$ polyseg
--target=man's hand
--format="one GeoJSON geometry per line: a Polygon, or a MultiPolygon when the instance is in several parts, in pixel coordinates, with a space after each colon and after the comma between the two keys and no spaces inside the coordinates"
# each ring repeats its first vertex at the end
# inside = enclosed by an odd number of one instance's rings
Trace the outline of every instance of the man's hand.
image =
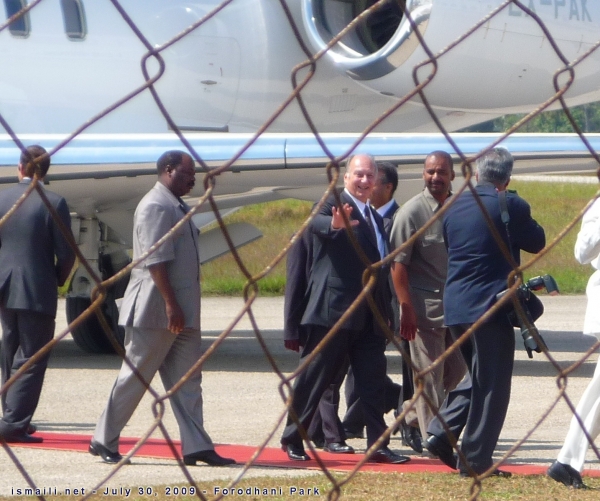
{"type": "Polygon", "coordinates": [[[176,335],[180,333],[185,326],[185,321],[184,312],[177,301],[175,293],[170,283],[165,263],[158,263],[149,267],[150,274],[157,288],[165,301],[165,311],[168,321],[168,330],[176,335]]]}
{"type": "Polygon", "coordinates": [[[183,329],[185,325],[185,320],[183,311],[176,301],[172,304],[166,303],[166,313],[168,321],[168,330],[172,333],[176,335],[180,333],[183,329]]]}
{"type": "Polygon", "coordinates": [[[299,352],[300,347],[298,339],[295,339],[291,340],[284,340],[284,344],[285,348],[292,351],[299,352]]]}
{"type": "Polygon", "coordinates": [[[411,341],[415,339],[417,327],[417,321],[415,311],[411,303],[401,303],[400,306],[401,313],[400,314],[400,336],[404,339],[411,341]]]}
{"type": "MultiPolygon", "coordinates": [[[[331,224],[332,228],[336,230],[344,228],[344,221],[342,211],[335,206],[332,209],[332,222],[331,224]]],[[[343,205],[342,209],[345,213],[347,218],[351,218],[350,217],[353,207],[347,203],[343,205]]],[[[355,226],[359,224],[359,220],[350,220],[350,225],[355,226]]]]}

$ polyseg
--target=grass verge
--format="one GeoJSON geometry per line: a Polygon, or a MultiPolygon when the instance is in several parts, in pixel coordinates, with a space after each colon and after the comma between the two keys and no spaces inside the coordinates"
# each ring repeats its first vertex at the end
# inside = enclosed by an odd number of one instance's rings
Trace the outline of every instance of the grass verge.
{"type": "MultiPolygon", "coordinates": [[[[489,501],[514,500],[525,501],[553,500],[570,501],[595,501],[599,498],[600,478],[583,478],[590,489],[578,490],[568,488],[543,475],[531,476],[514,475],[509,479],[491,478],[483,480],[480,488],[470,479],[461,478],[457,474],[439,473],[366,473],[359,473],[340,489],[339,499],[347,501],[438,501],[474,499],[489,501]],[[471,497],[476,492],[478,497],[471,497]]],[[[233,490],[228,490],[228,481],[218,480],[198,482],[198,488],[203,498],[212,499],[223,494],[222,499],[242,499],[246,501],[265,500],[275,501],[303,499],[326,499],[332,488],[332,483],[322,474],[298,477],[257,477],[240,480],[233,490]]],[[[157,486],[150,488],[132,488],[129,500],[143,500],[152,499],[159,501],[176,499],[183,501],[199,500],[198,494],[185,484],[168,486],[157,486]]],[[[89,499],[115,499],[123,496],[107,494],[102,490],[89,499]]],[[[13,496],[0,498],[14,501],[31,499],[31,496],[13,496]]],[[[49,496],[45,499],[61,500],[73,499],[73,496],[49,496]]],[[[344,477],[334,473],[335,482],[342,482],[344,477]]],[[[336,499],[335,491],[330,499],[336,499]]]]}
{"type": "MultiPolygon", "coordinates": [[[[263,238],[239,249],[240,256],[250,274],[257,274],[269,266],[310,213],[312,203],[293,200],[284,200],[246,207],[227,218],[227,222],[250,222],[259,228],[264,234],[263,238]]],[[[596,184],[534,182],[513,180],[510,186],[531,204],[533,217],[545,228],[549,245],[597,192],[596,184]]],[[[583,293],[588,279],[592,272],[591,267],[579,265],[573,257],[573,247],[580,224],[578,223],[558,244],[550,253],[525,272],[525,279],[542,274],[551,274],[557,281],[562,293],[571,294],[583,293]]],[[[246,280],[232,256],[226,255],[203,266],[203,296],[213,295],[240,296],[246,280]]],[[[260,295],[282,295],[285,287],[285,259],[275,267],[259,283],[260,295]]],[[[531,255],[523,255],[523,263],[530,259],[531,255]]]]}

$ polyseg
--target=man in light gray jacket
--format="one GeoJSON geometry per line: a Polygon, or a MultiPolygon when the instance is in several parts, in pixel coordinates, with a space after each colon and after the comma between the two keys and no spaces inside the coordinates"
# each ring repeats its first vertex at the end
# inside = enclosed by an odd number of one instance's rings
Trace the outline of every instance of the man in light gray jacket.
{"type": "MultiPolygon", "coordinates": [[[[125,326],[125,354],[143,378],[142,383],[125,361],[112,390],[108,403],[97,425],[89,450],[90,454],[101,456],[104,462],[115,463],[123,459],[118,450],[119,434],[132,415],[143,396],[147,386],[158,370],[166,391],[170,391],[201,357],[200,310],[200,269],[198,253],[198,230],[189,220],[146,258],[133,268],[120,313],[119,323],[125,326]]],[[[190,192],[195,182],[194,160],[187,154],[179,151],[167,151],[157,161],[158,181],[139,203],[134,216],[133,259],[137,260],[156,244],[185,216],[189,208],[180,197],[190,192]]],[[[195,465],[198,460],[213,466],[233,465],[235,460],[222,457],[215,452],[213,444],[203,425],[203,407],[200,370],[196,370],[169,399],[180,430],[183,457],[185,465],[195,465]]]]}

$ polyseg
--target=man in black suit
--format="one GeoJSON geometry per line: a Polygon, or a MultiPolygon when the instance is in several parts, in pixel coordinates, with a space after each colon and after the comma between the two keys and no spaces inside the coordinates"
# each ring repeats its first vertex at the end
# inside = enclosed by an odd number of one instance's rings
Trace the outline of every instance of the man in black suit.
{"type": "MultiPolygon", "coordinates": [[[[284,344],[287,349],[299,352],[301,347],[306,345],[306,334],[305,327],[300,325],[306,306],[308,297],[307,293],[310,274],[313,259],[312,232],[306,230],[291,247],[288,253],[286,263],[286,283],[284,299],[284,344]]],[[[331,453],[353,454],[355,450],[345,442],[346,438],[342,423],[338,416],[340,388],[346,373],[348,364],[346,363],[340,370],[321,398],[318,409],[313,418],[307,431],[309,437],[317,447],[331,453]]]]}
{"type": "MultiPolygon", "coordinates": [[[[483,204],[498,232],[512,254],[511,262],[502,253],[472,192],[468,189],[460,195],[446,213],[443,223],[443,233],[448,252],[448,271],[443,300],[445,321],[455,341],[496,303],[496,295],[507,288],[507,279],[514,265],[520,263],[520,250],[537,254],[545,245],[545,232],[532,217],[529,205],[515,193],[506,191],[512,171],[513,159],[507,150],[498,147],[482,154],[477,163],[475,192],[483,204]],[[501,215],[501,199],[504,195],[509,219],[506,224],[501,215]]],[[[469,374],[457,387],[448,394],[439,414],[448,424],[455,438],[462,434],[461,448],[467,463],[459,462],[458,467],[463,476],[480,475],[493,466],[492,456],[503,425],[509,403],[515,344],[514,330],[505,312],[501,310],[478,327],[460,348],[466,362],[469,374]]],[[[426,448],[452,467],[456,467],[449,441],[438,418],[434,418],[429,425],[426,448]]],[[[509,476],[504,472],[495,470],[494,475],[509,476]]]]}
{"type": "MultiPolygon", "coordinates": [[[[0,318],[3,333],[1,362],[2,376],[2,385],[53,338],[57,305],[57,287],[65,283],[74,263],[75,254],[35,188],[0,228],[0,318]]],[[[36,430],[30,423],[38,404],[49,356],[45,356],[32,364],[1,396],[3,415],[0,424],[0,440],[9,443],[29,443],[42,442],[43,438],[31,435],[36,430]]],[[[42,182],[50,166],[50,159],[43,147],[35,145],[29,147],[22,153],[18,169],[19,183],[0,192],[0,217],[4,217],[30,186],[31,182],[42,182]],[[38,181],[32,181],[37,173],[38,181]]],[[[65,199],[49,191],[43,192],[58,214],[66,230],[70,232],[70,214],[65,199]]]]}
{"type": "MultiPolygon", "coordinates": [[[[393,197],[398,185],[398,176],[397,167],[389,162],[378,162],[378,176],[370,200],[371,204],[382,217],[385,233],[389,236],[394,216],[399,206],[393,197]]],[[[347,410],[342,421],[345,432],[348,438],[362,438],[365,422],[361,403],[354,384],[353,370],[349,369],[345,385],[345,394],[347,410]]],[[[385,412],[398,409],[400,398],[404,400],[412,398],[412,371],[407,370],[407,364],[403,358],[402,362],[403,374],[403,386],[393,382],[388,375],[385,380],[385,412]]],[[[396,336],[399,330],[399,313],[398,303],[390,277],[392,320],[392,330],[396,336]]],[[[415,449],[411,442],[406,442],[403,436],[403,443],[415,449]]],[[[408,354],[408,341],[405,348],[408,354]]]]}
{"type": "MultiPolygon", "coordinates": [[[[358,154],[350,160],[344,176],[345,190],[340,194],[341,206],[337,206],[334,197],[330,197],[313,220],[310,229],[313,234],[313,262],[308,285],[308,301],[301,323],[306,329],[307,338],[301,356],[304,360],[346,312],[363,289],[363,273],[367,265],[353,246],[345,226],[343,212],[350,221],[351,230],[363,253],[370,262],[378,262],[387,252],[387,243],[381,217],[369,209],[368,203],[377,174],[377,167],[371,155],[358,154]]],[[[311,459],[305,452],[299,427],[291,415],[296,414],[300,426],[305,430],[314,416],[323,393],[348,358],[353,369],[359,394],[364,406],[367,432],[367,446],[373,445],[386,429],[383,413],[384,403],[384,385],[386,369],[385,346],[386,337],[365,299],[340,326],[339,330],[315,355],[311,362],[294,382],[292,407],[281,441],[282,447],[290,459],[302,461],[311,459]]],[[[388,274],[381,272],[372,293],[374,300],[385,319],[391,319],[388,274]]],[[[388,441],[384,441],[380,448],[372,454],[371,461],[402,464],[410,458],[393,453],[387,446],[388,441]]]]}

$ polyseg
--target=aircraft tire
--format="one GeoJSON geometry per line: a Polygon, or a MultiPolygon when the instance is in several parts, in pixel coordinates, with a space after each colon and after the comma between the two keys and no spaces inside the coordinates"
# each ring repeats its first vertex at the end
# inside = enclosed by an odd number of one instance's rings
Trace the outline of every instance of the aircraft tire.
{"type": "MultiPolygon", "coordinates": [[[[103,329],[96,314],[93,314],[83,323],[72,330],[72,336],[77,346],[87,353],[99,354],[116,353],[116,351],[103,329]]],[[[102,311],[116,336],[117,341],[122,347],[124,342],[124,328],[117,325],[118,317],[118,310],[113,298],[107,297],[105,304],[102,307],[102,311]]],[[[66,302],[66,309],[67,319],[70,324],[75,319],[81,314],[90,306],[91,300],[87,298],[77,297],[67,297],[66,302]]]]}

